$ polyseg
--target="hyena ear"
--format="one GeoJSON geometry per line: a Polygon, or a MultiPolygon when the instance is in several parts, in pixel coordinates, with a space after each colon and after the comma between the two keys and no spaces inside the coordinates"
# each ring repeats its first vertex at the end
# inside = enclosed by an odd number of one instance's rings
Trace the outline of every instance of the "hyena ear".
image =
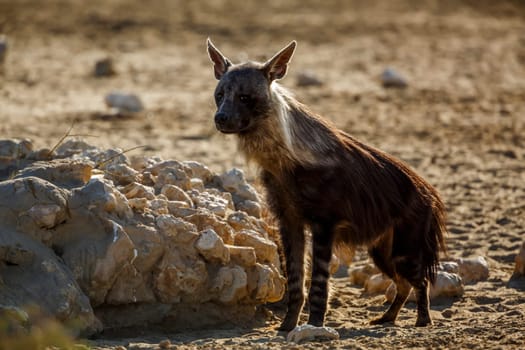
{"type": "Polygon", "coordinates": [[[289,63],[292,57],[296,47],[297,43],[294,39],[294,41],[290,42],[286,47],[281,50],[265,63],[264,62],[263,71],[266,75],[270,81],[283,78],[286,74],[289,63]]]}
{"type": "Polygon", "coordinates": [[[223,75],[232,64],[230,60],[223,55],[213,44],[209,38],[207,40],[207,48],[208,54],[211,60],[214,64],[214,73],[217,80],[220,80],[223,75]]]}

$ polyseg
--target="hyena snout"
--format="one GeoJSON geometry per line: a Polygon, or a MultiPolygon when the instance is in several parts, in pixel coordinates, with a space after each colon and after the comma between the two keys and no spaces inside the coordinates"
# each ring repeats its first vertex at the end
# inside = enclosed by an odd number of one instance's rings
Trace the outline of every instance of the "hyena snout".
{"type": "Polygon", "coordinates": [[[223,133],[239,133],[246,130],[248,128],[248,124],[242,118],[236,117],[234,113],[232,114],[219,110],[215,115],[214,119],[217,130],[223,133]]]}
{"type": "Polygon", "coordinates": [[[229,119],[227,114],[223,112],[220,111],[215,114],[215,123],[218,129],[220,130],[220,127],[228,125],[227,124],[229,119]]]}
{"type": "Polygon", "coordinates": [[[236,121],[235,123],[235,119],[228,114],[222,111],[218,111],[215,115],[215,124],[218,131],[225,133],[233,133],[238,132],[238,127],[236,121]]]}

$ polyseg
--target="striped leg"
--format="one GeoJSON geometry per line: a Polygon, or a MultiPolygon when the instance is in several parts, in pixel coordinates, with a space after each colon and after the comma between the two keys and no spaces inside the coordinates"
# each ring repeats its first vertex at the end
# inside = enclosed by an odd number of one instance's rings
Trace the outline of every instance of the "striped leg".
{"type": "Polygon", "coordinates": [[[312,238],[313,242],[312,253],[312,273],[311,284],[309,294],[309,301],[310,311],[308,323],[315,326],[323,326],[326,312],[327,312],[329,272],[329,266],[332,254],[332,245],[333,235],[331,226],[312,225],[312,238]]]}
{"type": "Polygon", "coordinates": [[[294,225],[290,223],[281,226],[281,237],[286,260],[287,283],[288,291],[288,309],[285,318],[279,328],[280,331],[289,331],[295,328],[298,322],[299,316],[304,304],[304,246],[305,242],[304,235],[304,230],[302,225],[294,225]]]}
{"type": "Polygon", "coordinates": [[[428,282],[425,278],[415,289],[416,298],[417,302],[417,314],[416,327],[422,327],[433,324],[432,322],[429,310],[429,289],[428,282]]]}

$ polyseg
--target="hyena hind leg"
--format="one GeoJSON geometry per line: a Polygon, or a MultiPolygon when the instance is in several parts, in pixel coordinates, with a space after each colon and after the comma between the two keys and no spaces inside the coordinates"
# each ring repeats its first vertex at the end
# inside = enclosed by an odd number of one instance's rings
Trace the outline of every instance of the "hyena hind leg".
{"type": "Polygon", "coordinates": [[[371,320],[370,324],[374,325],[387,323],[391,323],[395,322],[400,310],[404,304],[411,290],[411,286],[408,281],[401,277],[397,276],[394,280],[396,287],[396,295],[392,303],[389,308],[381,317],[371,320]]]}
{"type": "Polygon", "coordinates": [[[424,264],[416,259],[407,257],[409,258],[401,259],[396,265],[396,272],[406,279],[415,290],[417,309],[417,314],[416,327],[420,327],[427,326],[432,324],[429,307],[429,283],[428,279],[425,275],[425,271],[424,264]]]}
{"type": "Polygon", "coordinates": [[[420,284],[414,287],[416,296],[417,306],[417,314],[416,327],[422,327],[432,325],[432,321],[430,316],[429,307],[429,287],[427,279],[424,279],[420,284]]]}

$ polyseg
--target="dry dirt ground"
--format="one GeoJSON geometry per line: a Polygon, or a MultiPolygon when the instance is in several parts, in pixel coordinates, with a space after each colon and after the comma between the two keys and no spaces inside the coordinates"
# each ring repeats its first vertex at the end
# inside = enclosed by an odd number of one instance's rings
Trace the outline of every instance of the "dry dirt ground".
{"type": "Polygon", "coordinates": [[[263,324],[248,327],[183,331],[144,329],[130,333],[105,334],[90,343],[94,348],[107,349],[120,345],[133,349],[153,349],[165,338],[181,349],[278,348],[344,349],[421,348],[518,349],[525,345],[525,289],[507,287],[519,246],[525,238],[525,4],[521,1],[302,1],[164,1],[0,0],[0,32],[8,36],[9,49],[0,78],[0,134],[2,138],[32,138],[37,147],[52,147],[74,122],[73,132],[99,146],[124,148],[146,146],[132,152],[178,159],[202,161],[218,172],[236,165],[246,170],[252,180],[257,172],[243,162],[232,137],[220,136],[214,129],[212,92],[216,82],[204,47],[209,35],[224,53],[234,60],[266,58],[294,38],[300,42],[284,85],[292,89],[298,98],[351,134],[406,160],[441,191],[449,211],[448,251],[451,257],[485,255],[491,267],[488,281],[466,286],[464,297],[433,303],[434,327],[415,329],[415,307],[409,303],[403,310],[396,326],[369,326],[366,321],[386,308],[382,296],[363,298],[360,290],[345,279],[335,279],[327,325],[337,328],[342,339],[328,343],[290,344],[273,329],[282,315],[278,311],[263,324]],[[144,114],[127,118],[111,116],[102,101],[105,94],[116,89],[139,94],[147,108],[144,114]],[[406,76],[410,86],[403,90],[383,89],[378,78],[385,67],[393,67],[406,76]],[[109,78],[94,78],[92,72],[95,61],[108,56],[114,59],[117,75],[109,78]],[[321,86],[297,87],[297,73],[311,70],[325,83],[321,86]]]}

